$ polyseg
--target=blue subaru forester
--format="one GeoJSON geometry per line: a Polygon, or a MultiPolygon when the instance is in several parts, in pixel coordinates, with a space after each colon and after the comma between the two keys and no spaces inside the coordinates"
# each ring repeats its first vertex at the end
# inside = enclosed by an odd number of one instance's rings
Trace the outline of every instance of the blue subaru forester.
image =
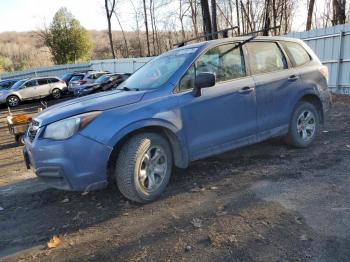
{"type": "Polygon", "coordinates": [[[323,121],[331,103],[331,96],[327,86],[328,71],[308,46],[299,40],[280,37],[257,37],[247,42],[248,37],[239,37],[209,41],[177,48],[161,55],[148,63],[136,72],[116,90],[87,96],[55,105],[35,116],[28,129],[25,139],[24,155],[27,167],[32,169],[38,177],[53,187],[68,190],[87,191],[105,188],[109,180],[115,180],[122,194],[131,200],[143,203],[156,199],[164,190],[170,178],[173,165],[180,168],[186,168],[190,162],[274,137],[284,136],[289,143],[297,147],[307,147],[314,141],[320,125],[323,121]]]}

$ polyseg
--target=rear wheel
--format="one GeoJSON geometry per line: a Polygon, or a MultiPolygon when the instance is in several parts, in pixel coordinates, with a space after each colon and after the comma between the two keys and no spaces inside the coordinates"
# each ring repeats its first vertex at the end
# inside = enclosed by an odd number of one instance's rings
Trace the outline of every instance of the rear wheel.
{"type": "Polygon", "coordinates": [[[170,147],[166,139],[160,135],[153,133],[143,133],[133,137],[125,143],[120,152],[116,164],[115,175],[118,188],[125,197],[136,202],[143,203],[149,202],[159,197],[166,187],[170,179],[172,166],[172,155],[170,147]]]}
{"type": "Polygon", "coordinates": [[[292,117],[289,129],[289,132],[287,136],[287,142],[292,145],[296,147],[306,147],[310,145],[315,139],[317,134],[319,123],[319,115],[317,110],[314,105],[308,102],[303,101],[298,103],[292,117]]]}
{"type": "Polygon", "coordinates": [[[8,106],[13,107],[15,107],[19,105],[20,101],[20,99],[15,95],[11,95],[7,98],[7,102],[8,106]]]}
{"type": "Polygon", "coordinates": [[[57,88],[56,88],[52,90],[52,95],[54,99],[59,99],[61,96],[61,90],[57,88]]]}

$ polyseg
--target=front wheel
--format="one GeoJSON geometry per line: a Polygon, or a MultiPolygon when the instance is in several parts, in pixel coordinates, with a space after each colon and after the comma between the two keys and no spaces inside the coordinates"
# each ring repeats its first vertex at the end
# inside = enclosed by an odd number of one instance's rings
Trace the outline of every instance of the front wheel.
{"type": "Polygon", "coordinates": [[[54,99],[59,99],[61,96],[61,90],[57,88],[56,88],[52,90],[52,95],[54,99]]]}
{"type": "Polygon", "coordinates": [[[299,102],[295,109],[290,123],[289,132],[287,136],[287,142],[292,145],[296,147],[301,147],[301,148],[309,146],[315,139],[317,134],[319,123],[319,115],[317,110],[313,104],[306,102],[299,102]]]}
{"type": "Polygon", "coordinates": [[[19,105],[20,101],[20,99],[15,95],[11,95],[7,98],[7,102],[8,106],[13,107],[15,107],[19,105]]]}
{"type": "Polygon", "coordinates": [[[166,187],[170,179],[172,167],[172,153],[169,144],[165,138],[160,135],[153,133],[143,133],[133,137],[125,143],[120,152],[116,164],[115,175],[118,187],[121,193],[127,198],[135,202],[144,203],[152,201],[159,197],[166,187]]]}

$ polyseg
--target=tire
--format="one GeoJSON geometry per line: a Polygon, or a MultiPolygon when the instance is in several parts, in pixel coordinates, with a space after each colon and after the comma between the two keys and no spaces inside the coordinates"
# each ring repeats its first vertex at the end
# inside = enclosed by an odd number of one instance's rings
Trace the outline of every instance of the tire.
{"type": "Polygon", "coordinates": [[[160,135],[153,133],[141,133],[129,139],[123,146],[119,154],[116,162],[115,175],[117,185],[121,193],[127,198],[135,202],[144,203],[150,202],[158,198],[165,189],[169,181],[171,175],[173,159],[171,149],[166,139],[160,135]]]}
{"type": "Polygon", "coordinates": [[[287,143],[295,147],[303,148],[307,147],[313,143],[316,138],[319,126],[319,115],[318,111],[312,103],[302,101],[297,104],[293,113],[289,127],[289,131],[287,137],[287,143]]]}
{"type": "Polygon", "coordinates": [[[24,139],[25,135],[23,134],[21,135],[16,135],[15,140],[18,146],[21,146],[25,144],[24,141],[24,139]]]}
{"type": "Polygon", "coordinates": [[[54,99],[58,99],[62,97],[61,96],[62,91],[60,89],[56,88],[55,87],[52,91],[52,96],[54,99]]]}
{"type": "Polygon", "coordinates": [[[15,95],[9,95],[11,96],[7,97],[6,101],[8,106],[11,107],[15,107],[19,105],[20,101],[19,97],[15,95]]]}

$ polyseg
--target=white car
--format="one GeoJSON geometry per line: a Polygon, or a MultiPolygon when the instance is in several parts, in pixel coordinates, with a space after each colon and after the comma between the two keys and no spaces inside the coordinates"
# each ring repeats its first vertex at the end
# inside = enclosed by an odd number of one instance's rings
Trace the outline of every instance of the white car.
{"type": "Polygon", "coordinates": [[[17,81],[10,89],[0,91],[0,103],[7,103],[10,107],[14,107],[18,105],[21,101],[37,99],[49,96],[50,94],[55,99],[60,99],[62,92],[66,91],[67,87],[66,82],[56,77],[37,77],[35,78],[31,78],[17,81]]]}

